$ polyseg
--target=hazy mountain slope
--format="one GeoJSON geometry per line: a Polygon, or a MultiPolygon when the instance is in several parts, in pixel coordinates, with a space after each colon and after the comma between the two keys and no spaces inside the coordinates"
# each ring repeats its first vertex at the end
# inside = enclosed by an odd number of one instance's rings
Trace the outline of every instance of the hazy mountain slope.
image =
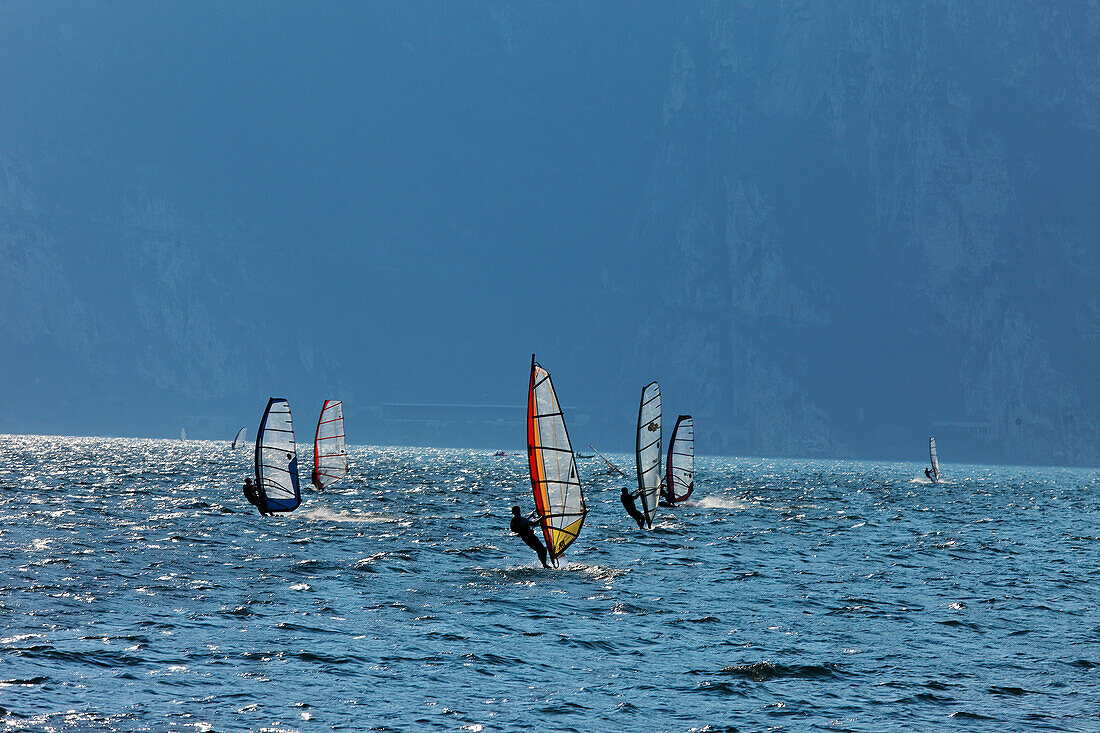
{"type": "Polygon", "coordinates": [[[691,375],[686,392],[708,393],[698,430],[729,451],[808,454],[885,453],[938,431],[974,454],[1001,460],[1098,461],[1097,233],[1100,229],[1100,140],[1098,136],[1100,12],[1095,5],[1058,6],[870,2],[822,5],[795,3],[720,3],[697,7],[682,26],[669,79],[661,147],[631,241],[641,261],[657,262],[658,301],[649,311],[645,334],[686,345],[665,350],[654,371],[691,375]]]}

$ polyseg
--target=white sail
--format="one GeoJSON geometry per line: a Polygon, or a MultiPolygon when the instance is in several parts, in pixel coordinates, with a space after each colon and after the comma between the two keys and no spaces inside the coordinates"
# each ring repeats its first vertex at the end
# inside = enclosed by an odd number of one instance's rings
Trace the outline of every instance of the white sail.
{"type": "Polygon", "coordinates": [[[329,486],[345,476],[348,472],[348,458],[346,448],[342,407],[342,402],[337,400],[326,400],[320,414],[315,435],[314,452],[314,484],[322,489],[329,486]]]}
{"type": "Polygon", "coordinates": [[[655,381],[647,385],[642,392],[639,410],[636,447],[637,472],[640,495],[647,524],[652,527],[652,519],[658,506],[661,477],[661,403],[659,384],[655,381]]]}
{"type": "Polygon", "coordinates": [[[671,503],[683,502],[688,499],[694,489],[694,442],[693,419],[688,415],[680,415],[671,436],[666,464],[666,492],[671,503]]]}
{"type": "Polygon", "coordinates": [[[938,480],[940,476],[940,471],[936,446],[936,442],[934,437],[930,437],[929,442],[930,456],[932,471],[932,476],[933,480],[938,480]]]}
{"type": "Polygon", "coordinates": [[[265,411],[258,430],[255,449],[255,466],[256,482],[262,509],[271,512],[290,512],[300,504],[300,493],[296,451],[290,407],[286,399],[271,398],[265,411]]]}
{"type": "Polygon", "coordinates": [[[241,442],[247,427],[241,427],[232,442],[231,449],[235,449],[241,442]]]}

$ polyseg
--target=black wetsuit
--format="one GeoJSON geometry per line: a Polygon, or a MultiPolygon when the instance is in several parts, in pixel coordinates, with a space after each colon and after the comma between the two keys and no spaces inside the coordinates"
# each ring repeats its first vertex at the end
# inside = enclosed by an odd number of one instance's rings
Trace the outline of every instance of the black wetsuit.
{"type": "Polygon", "coordinates": [[[669,493],[662,484],[659,495],[660,497],[658,507],[671,508],[676,505],[672,501],[669,493]]]}
{"type": "Polygon", "coordinates": [[[247,482],[243,488],[243,492],[249,503],[256,507],[261,515],[265,516],[269,516],[271,512],[266,512],[263,507],[257,490],[254,484],[247,482]]]}
{"type": "Polygon", "coordinates": [[[549,567],[547,560],[547,550],[535,534],[533,529],[535,523],[519,515],[513,515],[510,525],[511,531],[519,535],[522,540],[537,553],[541,563],[545,567],[549,567]]]}
{"type": "Polygon", "coordinates": [[[931,469],[926,468],[925,473],[928,479],[934,482],[937,481],[935,477],[932,473],[931,469]]]}
{"type": "Polygon", "coordinates": [[[621,501],[628,514],[635,520],[639,528],[643,528],[645,523],[645,515],[636,508],[635,497],[624,489],[621,494],[621,501]]]}

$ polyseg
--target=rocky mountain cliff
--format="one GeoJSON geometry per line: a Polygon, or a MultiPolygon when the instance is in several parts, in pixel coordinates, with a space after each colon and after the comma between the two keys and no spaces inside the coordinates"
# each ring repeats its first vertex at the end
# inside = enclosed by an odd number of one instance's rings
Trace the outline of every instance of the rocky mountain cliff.
{"type": "Polygon", "coordinates": [[[638,349],[668,343],[656,372],[689,375],[685,391],[709,395],[697,424],[718,451],[807,455],[884,454],[929,432],[984,459],[1094,464],[1099,458],[1098,250],[1100,186],[1100,8],[1097,4],[843,3],[702,3],[688,12],[678,33],[665,99],[660,147],[630,241],[640,261],[651,263],[627,289],[650,287],[654,295],[638,349]]]}

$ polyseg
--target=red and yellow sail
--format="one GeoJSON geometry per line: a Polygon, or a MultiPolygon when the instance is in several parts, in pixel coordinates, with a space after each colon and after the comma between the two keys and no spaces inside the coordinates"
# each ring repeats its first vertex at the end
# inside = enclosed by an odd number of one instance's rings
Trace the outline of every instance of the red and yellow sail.
{"type": "Polygon", "coordinates": [[[537,363],[532,355],[532,362],[528,404],[528,454],[532,488],[547,548],[552,558],[560,557],[578,536],[587,512],[575,460],[560,407],[548,372],[537,363]]]}

